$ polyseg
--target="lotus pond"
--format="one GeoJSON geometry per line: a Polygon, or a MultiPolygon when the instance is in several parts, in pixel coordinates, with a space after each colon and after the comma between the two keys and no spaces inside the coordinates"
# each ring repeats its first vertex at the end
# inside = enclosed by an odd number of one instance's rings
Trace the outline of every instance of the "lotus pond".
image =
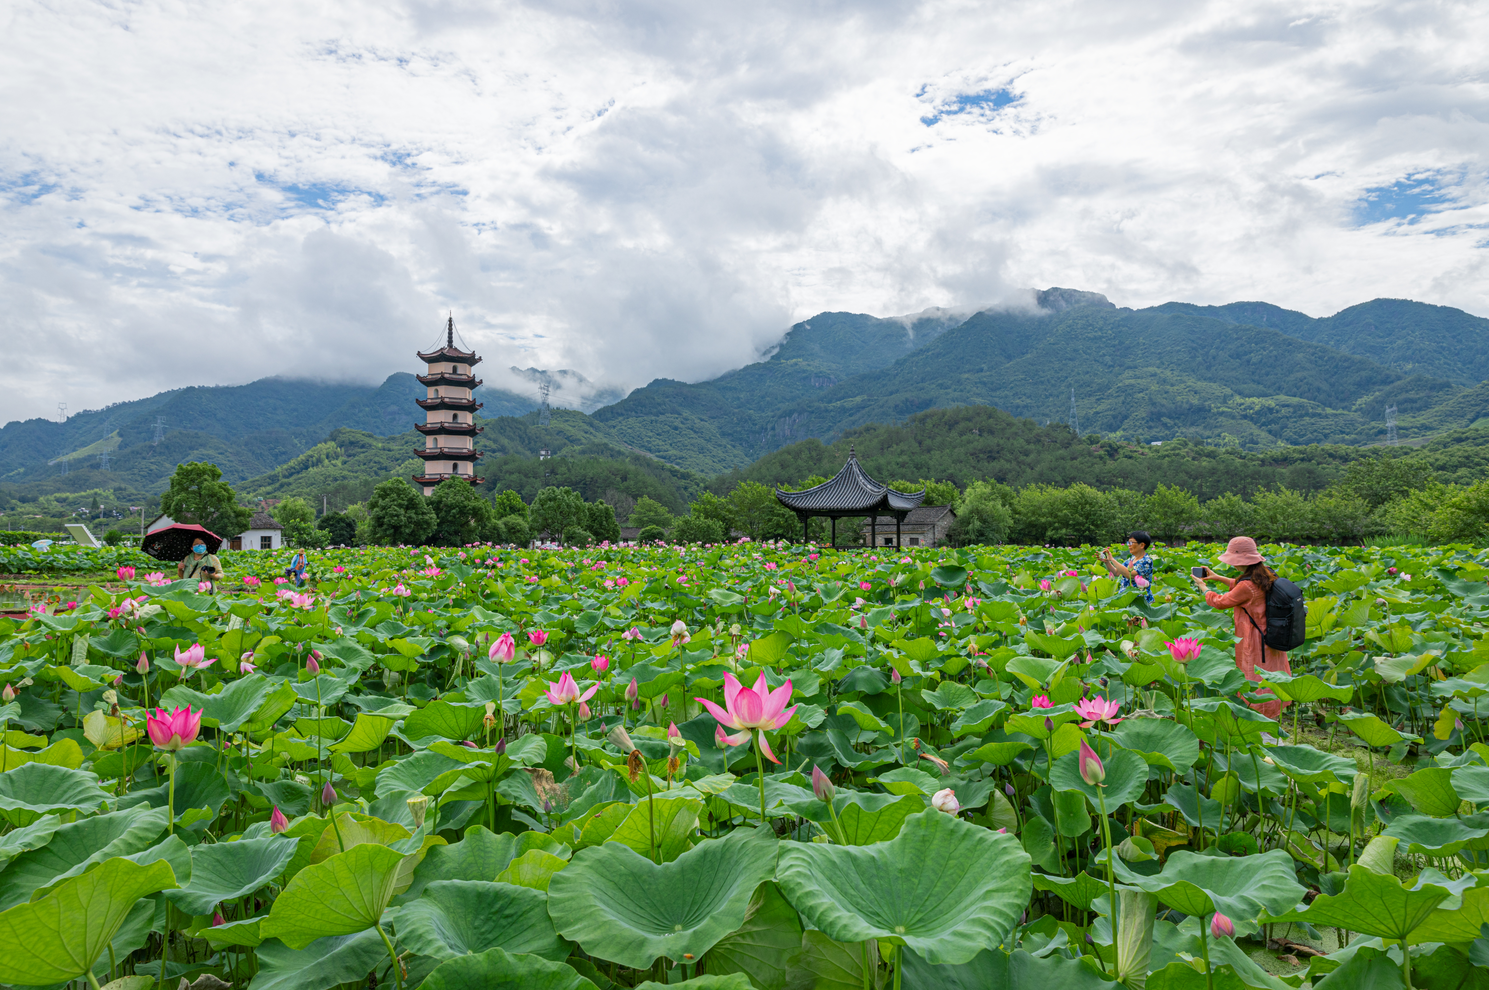
{"type": "Polygon", "coordinates": [[[10,986],[283,990],[650,987],[785,988],[1089,988],[1478,987],[1489,962],[1489,634],[1489,571],[1476,548],[1263,548],[1308,595],[1308,642],[1291,654],[1293,672],[1249,683],[1235,666],[1231,614],[1205,607],[1186,575],[1219,547],[1160,550],[1153,605],[1104,576],[1091,549],[856,550],[745,544],[713,548],[375,549],[315,553],[305,587],[276,584],[282,554],[232,553],[217,594],[123,567],[115,590],[94,584],[78,603],[0,622],[0,983],[10,986]],[[1252,706],[1285,700],[1276,722],[1252,706]]]}

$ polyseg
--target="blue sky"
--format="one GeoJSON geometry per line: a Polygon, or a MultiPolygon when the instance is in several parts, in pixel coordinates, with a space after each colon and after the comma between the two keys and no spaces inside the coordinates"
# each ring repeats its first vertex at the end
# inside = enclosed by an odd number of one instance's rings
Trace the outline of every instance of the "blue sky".
{"type": "Polygon", "coordinates": [[[1030,289],[1058,285],[1102,291],[1120,305],[1265,300],[1320,316],[1379,295],[1413,298],[1489,314],[1489,93],[1484,86],[1489,5],[1465,2],[1095,2],[857,2],[717,4],[662,0],[607,5],[572,2],[257,4],[14,0],[0,32],[0,327],[11,347],[0,370],[0,420],[99,406],[188,383],[236,383],[279,372],[371,381],[410,367],[452,309],[466,339],[484,352],[487,383],[525,388],[507,367],[573,368],[600,389],[629,389],[659,376],[697,381],[757,358],[795,321],[829,309],[899,315],[926,309],[1029,305],[1030,289]]]}

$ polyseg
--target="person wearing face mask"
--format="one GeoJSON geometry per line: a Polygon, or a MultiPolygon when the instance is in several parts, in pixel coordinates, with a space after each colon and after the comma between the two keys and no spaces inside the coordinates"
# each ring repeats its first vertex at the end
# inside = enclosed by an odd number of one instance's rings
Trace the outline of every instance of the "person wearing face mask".
{"type": "Polygon", "coordinates": [[[213,582],[222,575],[222,568],[216,555],[208,553],[204,542],[198,538],[194,543],[189,554],[178,565],[178,578],[194,579],[208,584],[211,592],[213,582]]]}

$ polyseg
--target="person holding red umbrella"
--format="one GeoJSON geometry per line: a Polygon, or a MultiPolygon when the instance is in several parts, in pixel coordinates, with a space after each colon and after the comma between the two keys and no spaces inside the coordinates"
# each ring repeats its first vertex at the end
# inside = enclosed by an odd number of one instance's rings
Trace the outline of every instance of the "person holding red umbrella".
{"type": "Polygon", "coordinates": [[[204,540],[198,538],[191,547],[191,552],[178,563],[178,578],[194,579],[207,583],[209,592],[213,590],[212,583],[223,574],[221,565],[216,555],[208,552],[204,540]]]}

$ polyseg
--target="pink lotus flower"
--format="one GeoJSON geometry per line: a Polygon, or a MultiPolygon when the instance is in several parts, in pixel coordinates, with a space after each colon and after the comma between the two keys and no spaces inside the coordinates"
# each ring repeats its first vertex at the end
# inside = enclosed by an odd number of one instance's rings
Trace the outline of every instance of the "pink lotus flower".
{"type": "Polygon", "coordinates": [[[1035,695],[1031,700],[1031,708],[1035,709],[1052,708],[1053,704],[1047,695],[1035,695]]]}
{"type": "Polygon", "coordinates": [[[145,577],[145,582],[151,586],[164,586],[170,583],[166,578],[163,572],[150,572],[145,577]]]}
{"type": "Polygon", "coordinates": [[[1047,592],[1051,590],[1052,586],[1051,582],[1047,579],[1042,579],[1039,583],[1039,588],[1043,591],[1047,592]]]}
{"type": "Polygon", "coordinates": [[[254,655],[252,651],[241,654],[239,667],[241,674],[250,674],[256,671],[257,667],[252,661],[254,655]]]}
{"type": "Polygon", "coordinates": [[[630,583],[627,577],[621,577],[616,580],[617,586],[622,587],[627,587],[630,583]]]}
{"type": "Polygon", "coordinates": [[[201,594],[206,594],[212,592],[212,586],[210,582],[206,581],[200,581],[198,585],[198,592],[201,594]]]}
{"type": "Polygon", "coordinates": [[[117,567],[116,574],[121,581],[129,581],[135,578],[136,571],[135,567],[126,565],[117,567]]]}
{"type": "Polygon", "coordinates": [[[781,763],[771,750],[765,735],[765,729],[779,729],[788,723],[796,710],[796,706],[786,709],[793,690],[789,678],[780,688],[770,691],[763,670],[753,688],[744,688],[731,672],[724,673],[725,708],[720,708],[716,703],[704,698],[696,698],[722,726],[741,731],[725,737],[731,745],[741,745],[749,741],[751,732],[755,730],[762,753],[774,763],[781,763]]]}
{"type": "Polygon", "coordinates": [[[289,579],[283,576],[276,576],[273,580],[275,585],[280,585],[288,583],[289,579]]]}
{"type": "Polygon", "coordinates": [[[610,663],[609,659],[602,655],[595,655],[591,661],[591,668],[598,673],[603,673],[608,670],[610,663]]]}
{"type": "Polygon", "coordinates": [[[177,664],[184,668],[186,672],[183,676],[188,676],[192,669],[206,666],[211,662],[206,659],[204,647],[198,643],[191,646],[183,653],[178,645],[174,649],[174,659],[177,664]]]}
{"type": "Polygon", "coordinates": [[[306,662],[306,670],[313,676],[318,675],[321,669],[317,656],[313,651],[306,662]]]}
{"type": "Polygon", "coordinates": [[[871,582],[866,581],[862,581],[858,584],[861,591],[867,591],[871,590],[872,586],[871,582]]]}
{"type": "Polygon", "coordinates": [[[335,565],[332,569],[333,573],[344,573],[347,569],[343,566],[339,565],[335,565]]]}
{"type": "Polygon", "coordinates": [[[547,641],[549,637],[545,631],[541,630],[535,630],[527,634],[530,641],[535,647],[542,647],[547,641]]]}
{"type": "Polygon", "coordinates": [[[1216,911],[1211,921],[1210,928],[1211,936],[1217,938],[1234,936],[1235,930],[1233,922],[1226,916],[1216,911]]]}
{"type": "Polygon", "coordinates": [[[107,615],[110,620],[116,620],[122,615],[124,611],[122,607],[114,607],[109,609],[107,615]]]}
{"type": "Polygon", "coordinates": [[[1147,588],[1150,583],[1145,577],[1139,574],[1134,577],[1134,584],[1140,589],[1147,588]]]}
{"type": "Polygon", "coordinates": [[[1100,696],[1088,700],[1084,699],[1076,703],[1075,708],[1076,713],[1086,720],[1080,723],[1082,728],[1089,728],[1101,721],[1114,725],[1122,721],[1122,718],[1116,717],[1121,708],[1121,704],[1114,701],[1109,701],[1100,696]]]}
{"type": "Polygon", "coordinates": [[[556,707],[560,707],[586,701],[595,694],[598,689],[598,683],[594,684],[586,691],[582,693],[578,685],[566,670],[557,683],[547,683],[544,689],[544,693],[550,703],[556,707]]]}
{"type": "Polygon", "coordinates": [[[777,569],[777,564],[773,562],[767,562],[763,568],[768,571],[772,571],[777,569]]]}
{"type": "Polygon", "coordinates": [[[147,732],[153,744],[158,748],[174,753],[188,746],[195,741],[200,730],[202,712],[193,713],[189,706],[185,708],[177,708],[168,714],[164,709],[157,708],[154,714],[147,715],[147,732]]]}
{"type": "Polygon", "coordinates": [[[954,815],[959,812],[960,806],[953,789],[947,788],[936,792],[931,799],[931,805],[935,810],[954,815]]]}
{"type": "Polygon", "coordinates": [[[1078,759],[1078,771],[1083,781],[1089,785],[1099,785],[1104,781],[1105,775],[1104,765],[1098,756],[1083,738],[1079,744],[1078,759]]]}
{"type": "Polygon", "coordinates": [[[896,668],[891,667],[890,674],[891,682],[898,685],[902,680],[902,676],[896,668]]]}
{"type": "Polygon", "coordinates": [[[269,822],[271,834],[281,834],[289,827],[289,823],[286,817],[277,806],[274,806],[269,822]]]}
{"type": "Polygon", "coordinates": [[[261,585],[261,579],[252,575],[245,575],[242,580],[245,585],[251,588],[255,588],[261,585]]]}
{"type": "Polygon", "coordinates": [[[504,632],[490,647],[488,653],[489,659],[500,663],[511,662],[515,656],[515,641],[510,632],[504,632]]]}
{"type": "Polygon", "coordinates": [[[624,695],[625,699],[635,707],[639,707],[639,689],[637,680],[634,676],[625,690],[624,695]]]}
{"type": "Polygon", "coordinates": [[[1173,641],[1165,643],[1174,660],[1179,663],[1185,663],[1198,657],[1201,651],[1201,646],[1198,640],[1192,637],[1180,637],[1173,641]]]}

